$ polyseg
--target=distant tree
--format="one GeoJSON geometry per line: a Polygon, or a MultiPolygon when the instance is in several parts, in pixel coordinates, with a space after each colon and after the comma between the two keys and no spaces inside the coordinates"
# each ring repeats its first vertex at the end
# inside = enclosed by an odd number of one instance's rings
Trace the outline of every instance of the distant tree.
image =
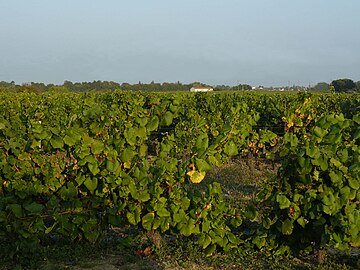
{"type": "Polygon", "coordinates": [[[328,92],[330,89],[330,84],[329,84],[325,82],[320,82],[316,84],[311,90],[316,91],[324,91],[328,92]]]}
{"type": "Polygon", "coordinates": [[[121,84],[121,89],[124,90],[132,90],[132,85],[126,82],[125,82],[121,84]]]}
{"type": "Polygon", "coordinates": [[[74,86],[73,88],[74,84],[70,81],[65,80],[63,84],[63,86],[67,88],[71,91],[74,91],[74,86]]]}
{"type": "Polygon", "coordinates": [[[231,87],[227,85],[216,85],[214,89],[216,91],[227,91],[231,90],[231,87]]]}
{"type": "Polygon", "coordinates": [[[44,91],[43,88],[38,86],[37,84],[31,83],[32,84],[27,84],[17,85],[15,86],[16,92],[23,92],[36,93],[38,94],[43,92],[44,91]]]}
{"type": "Polygon", "coordinates": [[[346,79],[341,79],[333,80],[331,83],[332,86],[334,86],[336,92],[348,92],[356,89],[356,85],[353,80],[345,78],[346,79]]]}
{"type": "Polygon", "coordinates": [[[7,87],[14,86],[15,83],[13,81],[9,83],[10,82],[2,81],[0,83],[0,87],[7,87]]]}
{"type": "Polygon", "coordinates": [[[10,82],[10,83],[5,81],[1,81],[0,84],[0,92],[14,92],[18,91],[16,90],[16,86],[14,81],[10,82]]]}
{"type": "Polygon", "coordinates": [[[173,82],[175,83],[169,82],[163,82],[161,85],[162,92],[163,91],[184,91],[188,90],[188,89],[187,85],[183,84],[182,83],[178,81],[179,82],[173,82]]]}
{"type": "Polygon", "coordinates": [[[356,88],[359,93],[360,91],[360,81],[357,81],[356,84],[356,88]]]}
{"type": "Polygon", "coordinates": [[[104,81],[96,80],[98,81],[88,82],[79,82],[73,83],[70,81],[64,81],[63,86],[67,88],[71,91],[81,92],[92,91],[106,91],[120,89],[121,87],[119,83],[112,81],[104,81]]]}
{"type": "Polygon", "coordinates": [[[70,92],[70,90],[66,87],[65,86],[53,85],[54,86],[50,86],[48,90],[50,92],[63,93],[70,92]]]}
{"type": "Polygon", "coordinates": [[[47,86],[44,83],[32,82],[29,84],[33,87],[34,91],[32,92],[38,92],[36,93],[45,92],[47,90],[47,86]],[[38,90],[35,90],[36,89],[38,90]]]}
{"type": "Polygon", "coordinates": [[[162,89],[162,85],[159,83],[155,83],[154,81],[150,81],[152,82],[148,85],[147,84],[148,91],[162,91],[165,89],[162,89]]]}
{"type": "Polygon", "coordinates": [[[206,84],[199,82],[193,82],[189,85],[191,85],[190,89],[191,87],[195,87],[208,86],[206,84]]]}
{"type": "Polygon", "coordinates": [[[236,89],[239,90],[252,90],[252,87],[250,85],[246,84],[238,84],[240,85],[236,86],[236,89]]]}

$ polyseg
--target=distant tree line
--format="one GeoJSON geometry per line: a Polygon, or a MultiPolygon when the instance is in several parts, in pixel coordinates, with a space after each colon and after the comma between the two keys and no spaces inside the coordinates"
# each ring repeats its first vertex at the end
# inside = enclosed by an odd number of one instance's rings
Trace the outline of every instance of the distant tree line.
{"type": "MultiPolygon", "coordinates": [[[[64,81],[64,83],[59,85],[33,82],[22,84],[17,84],[13,81],[10,82],[0,81],[0,91],[13,92],[15,93],[20,92],[32,92],[36,93],[51,92],[78,92],[101,91],[112,91],[116,90],[131,91],[143,91],[162,92],[185,91],[189,91],[192,86],[210,86],[200,82],[195,82],[187,84],[184,84],[178,81],[174,83],[170,82],[158,83],[153,81],[149,83],[145,83],[139,82],[134,84],[126,83],[120,83],[112,81],[99,81],[87,82],[78,82],[64,81]]],[[[344,92],[349,93],[356,92],[360,92],[360,81],[356,82],[350,79],[338,79],[331,82],[332,83],[321,82],[310,88],[309,91],[326,92],[330,92],[332,88],[336,92],[344,92]]],[[[215,91],[243,91],[252,90],[252,87],[248,84],[239,84],[234,86],[222,85],[213,86],[215,91]]],[[[294,86],[294,90],[301,90],[304,86],[298,89],[294,86]]],[[[265,88],[271,90],[275,90],[272,88],[265,88]]]]}
{"type": "Polygon", "coordinates": [[[231,91],[248,90],[252,90],[252,86],[251,86],[247,84],[240,84],[238,85],[233,86],[223,85],[218,85],[214,87],[214,90],[217,91],[231,91]]]}
{"type": "MultiPolygon", "coordinates": [[[[154,92],[181,91],[189,91],[192,86],[210,86],[200,82],[195,82],[188,84],[184,84],[180,82],[171,83],[167,82],[161,83],[157,83],[153,81],[149,83],[144,83],[140,82],[133,84],[127,83],[125,82],[121,84],[113,81],[99,81],[87,82],[76,82],[66,81],[60,85],[48,84],[33,82],[18,85],[14,81],[10,82],[0,81],[0,91],[17,92],[32,92],[36,93],[51,92],[78,92],[101,91],[112,91],[116,90],[133,91],[150,91],[154,92]]],[[[213,87],[215,91],[227,91],[250,90],[252,89],[250,85],[246,84],[240,84],[235,86],[220,85],[213,87]]]]}
{"type": "Polygon", "coordinates": [[[360,93],[360,81],[354,82],[353,80],[346,78],[334,80],[330,83],[322,82],[318,83],[313,87],[309,90],[323,92],[330,92],[332,88],[335,92],[342,93],[340,92],[347,93],[352,93],[356,92],[360,93]]]}

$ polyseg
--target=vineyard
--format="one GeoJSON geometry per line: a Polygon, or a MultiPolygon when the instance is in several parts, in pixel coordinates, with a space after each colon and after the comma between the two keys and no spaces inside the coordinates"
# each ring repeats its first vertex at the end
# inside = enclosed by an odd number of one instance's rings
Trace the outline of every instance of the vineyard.
{"type": "Polygon", "coordinates": [[[340,94],[315,95],[307,93],[292,94],[220,93],[209,94],[193,93],[152,93],[115,91],[103,93],[0,93],[0,237],[16,242],[17,248],[13,258],[20,256],[23,250],[36,250],[45,235],[55,234],[73,241],[85,240],[91,243],[97,243],[109,228],[135,227],[139,231],[190,238],[206,254],[249,248],[271,254],[297,254],[306,250],[332,247],[338,250],[349,250],[360,247],[360,95],[340,94]],[[243,207],[226,199],[222,191],[222,182],[206,183],[206,175],[214,168],[219,168],[232,159],[249,156],[279,164],[278,178],[268,180],[264,188],[257,194],[254,202],[243,207]]]}

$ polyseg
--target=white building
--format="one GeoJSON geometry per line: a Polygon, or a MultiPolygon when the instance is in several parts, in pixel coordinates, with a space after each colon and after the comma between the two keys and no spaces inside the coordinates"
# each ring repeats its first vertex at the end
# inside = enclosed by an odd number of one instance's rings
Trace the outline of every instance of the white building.
{"type": "Polygon", "coordinates": [[[213,88],[205,86],[194,86],[189,90],[192,92],[208,92],[213,91],[213,88]]]}

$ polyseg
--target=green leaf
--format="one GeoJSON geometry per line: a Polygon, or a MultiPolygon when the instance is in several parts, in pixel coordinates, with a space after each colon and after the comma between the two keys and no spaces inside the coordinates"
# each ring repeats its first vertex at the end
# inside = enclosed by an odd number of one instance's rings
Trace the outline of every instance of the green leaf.
{"type": "Polygon", "coordinates": [[[202,221],[201,224],[202,228],[202,232],[208,232],[210,229],[211,222],[208,220],[206,219],[202,221]]]}
{"type": "Polygon", "coordinates": [[[93,193],[95,189],[96,189],[98,185],[98,181],[97,178],[92,178],[89,177],[85,180],[84,184],[91,193],[93,193]]]}
{"type": "Polygon", "coordinates": [[[59,149],[63,148],[64,144],[64,142],[62,138],[58,136],[53,136],[51,140],[50,141],[51,146],[56,149],[58,148],[59,149]]]}
{"type": "Polygon", "coordinates": [[[282,245],[278,248],[274,254],[276,256],[284,257],[285,254],[289,254],[290,252],[290,247],[288,245],[284,245],[284,244],[282,245]]]}
{"type": "Polygon", "coordinates": [[[52,226],[46,228],[45,230],[45,234],[49,234],[55,227],[57,225],[56,221],[52,226]]]}
{"type": "Polygon", "coordinates": [[[79,130],[75,128],[71,128],[66,131],[66,135],[63,140],[65,144],[70,145],[68,146],[72,146],[74,145],[81,140],[82,137],[81,134],[80,130],[79,130]]]}
{"type": "Polygon", "coordinates": [[[306,148],[306,153],[309,157],[314,158],[315,158],[315,159],[319,157],[320,154],[319,149],[319,148],[314,145],[312,145],[306,148]]]}
{"type": "Polygon", "coordinates": [[[128,147],[121,153],[120,158],[123,162],[125,162],[130,161],[136,154],[135,150],[134,152],[130,147],[128,147]]]}
{"type": "Polygon", "coordinates": [[[67,145],[71,146],[75,145],[77,141],[76,140],[76,139],[67,135],[63,138],[64,143],[67,145]]]}
{"type": "MultiPolygon", "coordinates": [[[[175,213],[174,212],[173,217],[174,222],[179,223],[185,220],[186,220],[186,215],[184,210],[180,209],[181,210],[177,213],[175,213]]],[[[210,227],[210,224],[209,225],[210,227]]]]}
{"type": "Polygon", "coordinates": [[[350,187],[355,190],[358,190],[360,186],[359,180],[353,178],[349,178],[348,181],[350,187]]]}
{"type": "Polygon", "coordinates": [[[175,113],[179,111],[179,107],[178,104],[175,104],[176,101],[175,100],[173,104],[170,104],[169,108],[171,112],[175,113]]]}
{"type": "Polygon", "coordinates": [[[335,173],[334,171],[331,171],[329,174],[331,180],[334,185],[339,186],[342,182],[342,174],[339,172],[335,173]]]}
{"type": "Polygon", "coordinates": [[[76,183],[77,181],[78,186],[79,186],[84,183],[85,179],[86,180],[84,175],[80,174],[78,174],[75,179],[76,183]]]}
{"type": "Polygon", "coordinates": [[[160,151],[161,149],[160,157],[162,158],[167,157],[169,152],[173,149],[173,143],[168,141],[162,141],[160,145],[160,151]]]}
{"type": "Polygon", "coordinates": [[[142,217],[142,225],[145,230],[150,231],[152,229],[152,225],[154,221],[155,214],[152,212],[150,213],[149,213],[142,217]]]}
{"type": "Polygon", "coordinates": [[[291,203],[289,199],[285,196],[283,195],[279,195],[279,193],[276,197],[276,200],[279,204],[280,209],[286,209],[290,207],[291,203]]]}
{"type": "Polygon", "coordinates": [[[332,193],[328,193],[328,194],[326,197],[325,195],[322,201],[323,203],[324,204],[328,206],[330,206],[334,204],[335,202],[335,198],[333,194],[332,193]]]}
{"type": "Polygon", "coordinates": [[[135,129],[131,127],[131,128],[126,129],[124,132],[124,136],[126,140],[129,145],[135,145],[136,143],[136,134],[135,129]]]}
{"type": "Polygon", "coordinates": [[[5,124],[1,123],[0,124],[0,130],[1,130],[6,128],[5,124]]]}
{"type": "Polygon", "coordinates": [[[184,196],[181,200],[181,205],[182,209],[187,210],[189,208],[191,201],[190,199],[185,196],[185,198],[184,196]]]}
{"type": "Polygon", "coordinates": [[[212,244],[213,245],[210,245],[206,248],[204,252],[205,252],[206,255],[210,255],[215,252],[216,248],[216,245],[212,244]]]}
{"type": "Polygon", "coordinates": [[[322,138],[328,133],[326,130],[319,128],[321,127],[316,126],[314,129],[314,133],[317,137],[322,138]]]}
{"type": "Polygon", "coordinates": [[[307,223],[306,219],[302,216],[297,219],[298,224],[304,228],[305,228],[305,227],[307,223]]]}
{"type": "Polygon", "coordinates": [[[165,217],[167,218],[162,218],[161,226],[161,230],[163,233],[169,230],[170,226],[171,218],[169,217],[165,217]]]}
{"type": "Polygon", "coordinates": [[[229,156],[234,156],[238,154],[238,148],[237,148],[235,143],[233,143],[235,142],[231,140],[227,142],[224,148],[224,153],[228,155],[229,156]]]}
{"type": "Polygon", "coordinates": [[[319,158],[318,160],[320,167],[322,171],[326,171],[328,168],[328,163],[326,159],[324,158],[319,158]]]}
{"type": "Polygon", "coordinates": [[[129,190],[132,197],[136,200],[138,199],[139,193],[137,188],[135,184],[134,185],[134,181],[130,181],[129,186],[129,190]]]}
{"type": "Polygon", "coordinates": [[[88,163],[88,167],[90,171],[94,176],[100,172],[100,170],[97,163],[88,163]]]}
{"type": "Polygon", "coordinates": [[[10,210],[11,210],[11,212],[16,216],[14,217],[21,218],[23,215],[23,211],[21,205],[17,204],[9,204],[6,208],[10,210]]]}
{"type": "Polygon", "coordinates": [[[162,123],[166,126],[168,126],[172,124],[174,116],[172,112],[168,111],[164,114],[162,123]]]}
{"type": "Polygon", "coordinates": [[[360,114],[356,114],[354,115],[353,116],[353,121],[360,125],[360,114]]]}
{"type": "Polygon", "coordinates": [[[170,216],[170,212],[164,207],[162,207],[156,211],[156,214],[161,217],[168,217],[170,216]]]}
{"type": "Polygon", "coordinates": [[[196,158],[195,160],[195,164],[199,171],[207,172],[212,170],[212,166],[209,165],[204,159],[200,159],[196,158]]]}
{"type": "Polygon", "coordinates": [[[208,161],[211,163],[209,164],[220,167],[222,163],[220,158],[219,157],[218,159],[219,155],[211,155],[208,157],[208,161]]]}
{"type": "Polygon", "coordinates": [[[94,157],[93,155],[89,155],[87,156],[86,156],[83,158],[79,160],[78,159],[78,164],[79,166],[83,166],[87,163],[89,163],[93,164],[97,163],[97,161],[94,157]]]}
{"type": "Polygon", "coordinates": [[[301,194],[295,193],[293,197],[293,201],[296,202],[297,202],[303,199],[305,197],[301,194]]]}
{"type": "Polygon", "coordinates": [[[339,151],[338,155],[341,161],[341,162],[346,163],[348,160],[349,154],[347,150],[348,149],[344,149],[340,151],[339,151]]]}
{"type": "Polygon", "coordinates": [[[334,196],[330,191],[326,196],[323,197],[322,202],[323,203],[322,208],[325,213],[329,215],[335,214],[338,210],[337,203],[338,198],[334,196]]]}
{"type": "Polygon", "coordinates": [[[40,140],[45,140],[43,139],[49,140],[51,137],[51,133],[49,131],[45,130],[44,131],[36,135],[35,138],[36,138],[40,140]]]}
{"type": "Polygon", "coordinates": [[[60,189],[59,193],[64,200],[68,200],[74,198],[77,194],[77,189],[74,184],[75,183],[70,182],[65,186],[64,186],[60,189]]]}
{"type": "Polygon", "coordinates": [[[334,158],[332,158],[331,157],[330,162],[336,166],[338,168],[340,168],[342,165],[342,163],[338,160],[334,158]]]}
{"type": "Polygon", "coordinates": [[[254,244],[260,249],[265,246],[266,242],[266,234],[265,236],[261,235],[256,237],[252,240],[253,245],[254,244]]]}
{"type": "Polygon", "coordinates": [[[154,116],[146,126],[147,130],[151,132],[157,130],[158,128],[159,123],[159,119],[158,116],[154,116]]]}
{"type": "Polygon", "coordinates": [[[203,237],[203,241],[200,242],[199,240],[199,244],[202,245],[203,249],[207,248],[211,243],[211,237],[207,234],[203,237]]]}
{"type": "Polygon", "coordinates": [[[140,118],[139,116],[138,118],[136,118],[135,122],[137,123],[142,127],[144,127],[148,122],[148,118],[144,117],[140,118]]]}
{"type": "Polygon", "coordinates": [[[197,137],[196,144],[196,149],[199,150],[206,149],[208,148],[209,140],[207,133],[203,133],[201,134],[197,137]]]}
{"type": "Polygon", "coordinates": [[[134,225],[138,224],[141,220],[140,214],[141,212],[140,206],[136,205],[135,204],[133,211],[134,212],[127,212],[127,214],[126,215],[128,220],[130,224],[134,225]]]}
{"type": "Polygon", "coordinates": [[[152,228],[153,230],[157,230],[161,225],[162,221],[162,218],[157,216],[156,216],[153,223],[152,228]]]}
{"type": "Polygon", "coordinates": [[[106,168],[108,171],[113,173],[117,171],[120,166],[120,162],[117,160],[114,161],[108,160],[106,162],[106,168]]]}
{"type": "Polygon", "coordinates": [[[351,190],[349,186],[343,186],[345,187],[341,188],[340,192],[341,196],[340,197],[343,204],[344,204],[348,201],[350,196],[351,190]]]}
{"type": "Polygon", "coordinates": [[[44,206],[35,202],[32,203],[26,206],[23,207],[28,211],[33,214],[37,214],[41,213],[44,208],[44,206]]]}
{"type": "Polygon", "coordinates": [[[355,163],[353,164],[349,167],[349,171],[353,173],[360,173],[360,165],[359,163],[355,163]]]}
{"type": "Polygon", "coordinates": [[[101,141],[97,140],[93,140],[91,147],[92,152],[94,155],[98,155],[99,154],[103,151],[104,147],[104,143],[101,141]]]}
{"type": "Polygon", "coordinates": [[[290,143],[290,146],[293,147],[297,147],[297,146],[299,142],[299,140],[295,134],[289,133],[285,133],[284,138],[284,142],[286,142],[290,143]]]}
{"type": "Polygon", "coordinates": [[[358,128],[355,132],[353,136],[353,139],[356,140],[360,138],[360,128],[358,128]]]}
{"type": "Polygon", "coordinates": [[[150,195],[147,190],[142,190],[144,191],[140,191],[138,196],[138,200],[142,201],[143,202],[149,201],[151,197],[150,196],[150,195]]]}
{"type": "Polygon", "coordinates": [[[232,218],[231,217],[230,223],[232,226],[236,228],[240,226],[241,224],[242,226],[243,221],[241,217],[242,216],[237,216],[232,218]]]}
{"type": "Polygon", "coordinates": [[[146,157],[148,149],[148,146],[146,144],[142,144],[141,146],[140,144],[139,151],[139,157],[146,157]]]}
{"type": "Polygon", "coordinates": [[[281,232],[285,235],[291,235],[293,231],[293,222],[292,224],[291,220],[287,219],[282,223],[281,232]]]}
{"type": "Polygon", "coordinates": [[[236,245],[239,244],[239,239],[232,233],[228,233],[227,235],[229,242],[236,245]]]}
{"type": "Polygon", "coordinates": [[[140,127],[136,129],[136,136],[140,139],[145,139],[147,137],[146,132],[146,128],[144,127],[140,127]]]}
{"type": "Polygon", "coordinates": [[[126,216],[130,224],[135,225],[137,224],[135,214],[130,212],[128,212],[127,211],[126,216]]]}
{"type": "Polygon", "coordinates": [[[181,228],[180,233],[184,235],[185,236],[190,236],[196,228],[195,223],[197,222],[193,219],[189,219],[187,223],[181,228]]]}
{"type": "Polygon", "coordinates": [[[257,218],[258,214],[257,208],[256,207],[252,205],[248,205],[246,208],[246,210],[244,214],[246,218],[247,218],[251,221],[253,221],[257,218]]]}

